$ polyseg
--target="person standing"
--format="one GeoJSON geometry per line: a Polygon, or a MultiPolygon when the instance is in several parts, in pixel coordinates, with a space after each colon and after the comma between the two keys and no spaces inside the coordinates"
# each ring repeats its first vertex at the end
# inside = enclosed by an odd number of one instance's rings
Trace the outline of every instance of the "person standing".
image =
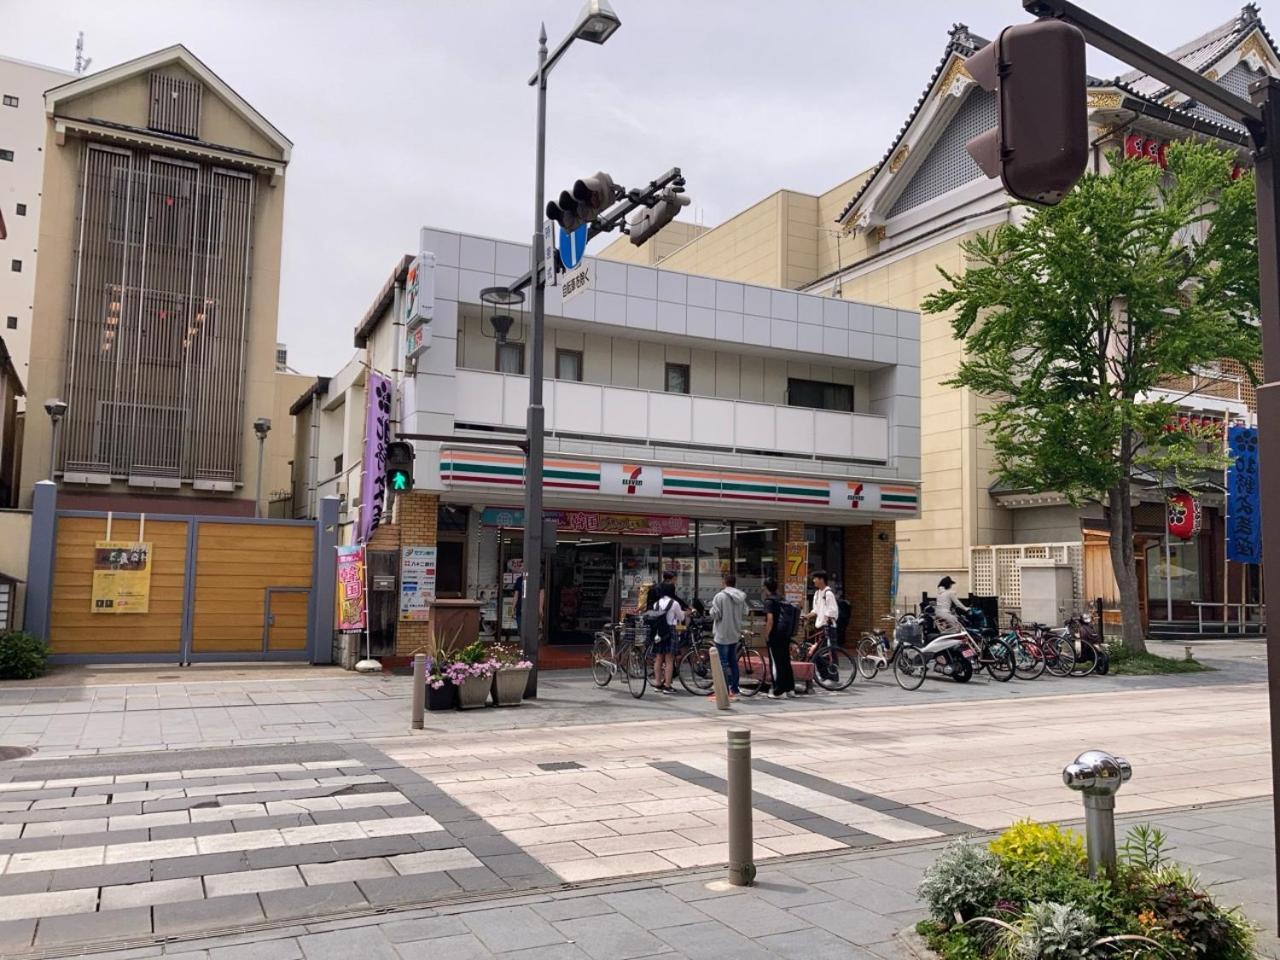
{"type": "Polygon", "coordinates": [[[777,581],[770,577],[763,582],[764,592],[765,627],[770,664],[770,674],[772,678],[772,688],[769,695],[770,699],[795,698],[795,684],[790,655],[790,644],[795,625],[795,608],[777,594],[777,581]]]}
{"type": "Polygon", "coordinates": [[[828,574],[824,571],[816,571],[811,575],[815,591],[813,599],[813,607],[808,616],[814,618],[816,628],[823,633],[827,642],[834,646],[839,646],[838,628],[839,608],[837,599],[829,583],[828,574]]]}
{"type": "Polygon", "coordinates": [[[662,617],[657,622],[657,637],[654,643],[654,679],[655,685],[660,693],[671,694],[675,692],[672,684],[674,673],[674,654],[676,635],[676,626],[683,621],[684,617],[682,606],[676,598],[673,584],[664,583],[658,589],[660,595],[655,608],[662,617]]]}
{"type": "Polygon", "coordinates": [[[731,700],[736,699],[739,693],[739,669],[737,652],[747,613],[746,594],[736,587],[736,576],[729,574],[724,576],[722,589],[714,597],[711,606],[711,615],[713,623],[713,640],[723,668],[731,700]]]}

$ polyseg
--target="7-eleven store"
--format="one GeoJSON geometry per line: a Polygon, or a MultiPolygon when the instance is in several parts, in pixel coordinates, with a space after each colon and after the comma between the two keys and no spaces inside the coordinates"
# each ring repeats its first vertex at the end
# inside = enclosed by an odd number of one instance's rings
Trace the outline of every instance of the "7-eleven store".
{"type": "MultiPolygon", "coordinates": [[[[795,602],[808,601],[807,572],[827,569],[854,607],[850,631],[869,624],[891,597],[894,520],[918,515],[919,490],[916,485],[792,473],[763,473],[591,459],[549,458],[545,465],[546,511],[557,527],[554,549],[548,547],[546,575],[547,645],[563,648],[589,643],[595,631],[634,607],[642,585],[672,570],[680,596],[709,603],[730,571],[750,599],[758,601],[764,579],[775,578],[795,602]]],[[[442,517],[454,515],[455,536],[466,535],[466,595],[482,600],[482,635],[514,634],[514,594],[522,566],[524,516],[522,512],[523,458],[515,453],[446,446],[439,453],[442,517]]]]}

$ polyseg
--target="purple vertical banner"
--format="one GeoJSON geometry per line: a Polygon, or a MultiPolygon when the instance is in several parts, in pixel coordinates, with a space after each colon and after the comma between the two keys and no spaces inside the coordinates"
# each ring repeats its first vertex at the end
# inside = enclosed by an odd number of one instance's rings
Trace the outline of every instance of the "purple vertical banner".
{"type": "Polygon", "coordinates": [[[386,503],[386,450],[391,438],[392,387],[389,378],[371,371],[367,375],[366,390],[367,409],[362,468],[362,484],[359,541],[365,543],[374,530],[383,522],[386,503]]]}

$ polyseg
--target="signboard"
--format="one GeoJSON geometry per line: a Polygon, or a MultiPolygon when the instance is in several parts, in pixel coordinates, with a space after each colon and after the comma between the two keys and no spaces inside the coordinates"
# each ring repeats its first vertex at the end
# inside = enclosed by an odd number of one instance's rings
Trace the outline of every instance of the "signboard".
{"type": "Polygon", "coordinates": [[[400,620],[420,621],[428,619],[431,603],[435,600],[437,547],[405,546],[401,552],[400,620]]]}
{"type": "Polygon", "coordinates": [[[550,286],[556,284],[554,225],[552,220],[544,220],[543,227],[543,260],[544,284],[550,286]]]}
{"type": "Polygon", "coordinates": [[[337,580],[336,599],[338,608],[337,615],[337,629],[341,632],[358,632],[364,630],[366,621],[365,568],[364,546],[360,545],[337,546],[337,580]]]}
{"type": "Polygon", "coordinates": [[[663,492],[663,477],[661,468],[649,465],[608,463],[601,463],[600,468],[600,492],[613,495],[652,498],[661,497],[663,492]]]}
{"type": "Polygon", "coordinates": [[[785,548],[784,598],[787,602],[803,607],[806,599],[808,574],[807,566],[808,546],[807,541],[787,541],[785,548]]]}
{"type": "Polygon", "coordinates": [[[362,468],[361,499],[358,538],[362,544],[383,521],[386,504],[386,449],[389,442],[392,407],[392,389],[390,379],[370,370],[366,383],[366,401],[367,405],[362,468]]]}
{"type": "Polygon", "coordinates": [[[417,323],[407,328],[406,335],[405,355],[406,359],[414,359],[431,346],[431,328],[429,324],[423,323],[417,323]]]}
{"type": "Polygon", "coordinates": [[[91,612],[114,614],[142,614],[148,612],[150,587],[152,543],[146,542],[103,540],[95,542],[91,600],[91,612]]]}
{"type": "Polygon", "coordinates": [[[879,484],[851,481],[833,481],[831,490],[832,506],[861,511],[878,510],[881,506],[881,493],[879,484]]]}
{"type": "Polygon", "coordinates": [[[583,223],[572,231],[561,230],[559,247],[561,262],[566,271],[574,270],[582,260],[588,240],[588,224],[583,223]]]}
{"type": "Polygon", "coordinates": [[[1228,441],[1230,461],[1227,480],[1227,523],[1226,538],[1227,560],[1240,563],[1262,563],[1258,442],[1257,427],[1233,426],[1228,429],[1228,441]]]}
{"type": "MultiPolygon", "coordinates": [[[[432,319],[434,303],[434,282],[436,258],[433,253],[421,250],[418,257],[411,261],[406,275],[403,299],[404,306],[402,320],[407,326],[419,322],[427,322],[432,319]]],[[[419,244],[425,243],[425,230],[419,244]]]]}
{"type": "Polygon", "coordinates": [[[1168,514],[1167,523],[1169,534],[1185,541],[1193,538],[1201,531],[1202,513],[1200,501],[1190,493],[1180,492],[1170,496],[1168,500],[1168,514]]]}
{"type": "MultiPolygon", "coordinates": [[[[614,535],[659,536],[688,536],[690,527],[688,517],[641,515],[576,511],[544,511],[544,519],[555,522],[557,531],[614,535]]],[[[515,528],[524,528],[524,514],[521,509],[490,508],[482,510],[481,519],[482,525],[515,528]]]]}
{"type": "Polygon", "coordinates": [[[561,295],[562,303],[567,303],[574,297],[591,288],[590,262],[584,260],[577,268],[569,271],[565,274],[561,284],[561,295]]]}

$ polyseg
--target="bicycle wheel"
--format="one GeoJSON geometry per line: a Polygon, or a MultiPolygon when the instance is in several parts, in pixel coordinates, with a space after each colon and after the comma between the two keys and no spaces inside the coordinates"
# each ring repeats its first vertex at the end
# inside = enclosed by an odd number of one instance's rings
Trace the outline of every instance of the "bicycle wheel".
{"type": "Polygon", "coordinates": [[[1022,680],[1035,680],[1043,674],[1046,668],[1045,659],[1036,645],[1019,640],[1013,644],[1015,675],[1022,680]]]}
{"type": "Polygon", "coordinates": [[[626,671],[628,688],[632,696],[638,700],[644,695],[648,680],[648,666],[645,648],[638,645],[632,645],[626,656],[626,671]]]}
{"type": "Polygon", "coordinates": [[[606,687],[611,681],[616,670],[615,655],[613,641],[609,636],[602,634],[597,634],[592,648],[592,672],[594,681],[598,687],[606,687]]]}
{"type": "Polygon", "coordinates": [[[835,691],[847,689],[858,674],[858,667],[854,657],[840,647],[826,646],[816,651],[812,659],[815,669],[815,681],[826,690],[835,691]]]}
{"type": "Polygon", "coordinates": [[[1074,663],[1070,672],[1072,677],[1086,677],[1093,673],[1098,666],[1099,657],[1096,648],[1088,641],[1080,640],[1080,652],[1076,655],[1074,663]]]}
{"type": "Polygon", "coordinates": [[[713,686],[712,669],[710,663],[710,652],[707,647],[695,645],[685,653],[678,664],[677,671],[680,682],[688,693],[696,695],[706,694],[713,686]]]}
{"type": "Polygon", "coordinates": [[[1075,658],[1072,640],[1068,637],[1049,637],[1044,643],[1043,649],[1045,654],[1049,672],[1059,677],[1065,677],[1070,675],[1074,667],[1075,658]]]}
{"type": "Polygon", "coordinates": [[[875,637],[868,636],[862,638],[859,643],[857,657],[857,668],[862,677],[869,680],[874,679],[882,668],[887,668],[888,664],[879,642],[875,637]]]}
{"type": "Polygon", "coordinates": [[[765,662],[761,654],[752,648],[740,646],[738,650],[739,664],[739,694],[743,697],[753,697],[767,685],[767,674],[765,662]]]}
{"type": "Polygon", "coordinates": [[[913,690],[919,688],[924,681],[927,670],[927,664],[924,656],[919,648],[911,646],[904,646],[898,652],[894,660],[893,668],[895,679],[901,688],[907,690],[913,690]]]}
{"type": "Polygon", "coordinates": [[[997,640],[989,643],[987,652],[990,659],[986,664],[986,668],[990,676],[998,682],[1008,682],[1015,674],[1015,663],[1012,653],[1003,641],[997,640]]]}

